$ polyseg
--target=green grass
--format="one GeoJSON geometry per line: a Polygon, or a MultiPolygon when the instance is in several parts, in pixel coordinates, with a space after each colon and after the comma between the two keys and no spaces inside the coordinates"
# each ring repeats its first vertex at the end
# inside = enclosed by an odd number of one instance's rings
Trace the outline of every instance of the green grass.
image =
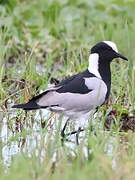
{"type": "MultiPolygon", "coordinates": [[[[134,179],[135,175],[135,144],[133,132],[119,132],[121,114],[125,112],[132,116],[135,111],[135,50],[134,48],[135,40],[134,36],[135,22],[134,14],[135,4],[134,0],[106,0],[102,1],[94,0],[54,0],[50,1],[44,0],[11,0],[0,0],[0,96],[1,100],[0,125],[0,179],[72,179],[134,179]],[[98,115],[90,124],[91,131],[87,129],[82,137],[80,136],[80,145],[76,146],[75,139],[71,138],[72,142],[65,142],[62,146],[59,132],[61,128],[61,121],[57,122],[57,118],[49,118],[49,115],[42,112],[30,112],[26,113],[20,110],[11,110],[10,107],[15,103],[21,103],[26,101],[41,91],[46,89],[49,82],[50,85],[53,77],[60,80],[69,76],[83,71],[87,68],[90,49],[93,45],[102,40],[111,40],[116,43],[120,52],[130,59],[128,63],[121,60],[114,60],[111,66],[112,72],[112,83],[111,94],[109,98],[109,102],[99,109],[98,115]],[[111,128],[108,132],[104,130],[104,120],[111,109],[121,112],[116,118],[116,125],[111,128]],[[44,121],[50,125],[43,128],[44,121]],[[98,122],[100,116],[102,121],[98,122]]],[[[66,131],[71,131],[74,127],[71,122],[66,131]]]]}

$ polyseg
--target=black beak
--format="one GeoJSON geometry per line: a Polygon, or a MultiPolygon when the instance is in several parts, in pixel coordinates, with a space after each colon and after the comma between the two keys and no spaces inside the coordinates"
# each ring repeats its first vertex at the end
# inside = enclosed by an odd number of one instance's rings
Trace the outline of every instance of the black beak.
{"type": "Polygon", "coordinates": [[[119,53],[116,53],[116,56],[119,58],[121,58],[128,61],[128,59],[126,57],[119,53]]]}

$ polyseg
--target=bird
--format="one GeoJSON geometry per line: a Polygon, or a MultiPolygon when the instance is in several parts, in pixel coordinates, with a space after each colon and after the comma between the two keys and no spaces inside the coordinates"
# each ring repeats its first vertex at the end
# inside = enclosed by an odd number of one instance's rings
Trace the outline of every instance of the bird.
{"type": "MultiPolygon", "coordinates": [[[[128,58],[119,53],[117,47],[115,43],[111,41],[101,41],[92,47],[90,52],[89,59],[88,58],[89,63],[88,67],[85,71],[69,77],[63,80],[56,85],[48,89],[42,93],[32,98],[29,102],[12,106],[12,108],[20,108],[27,111],[32,110],[43,109],[47,109],[54,112],[58,113],[62,113],[69,118],[68,119],[63,128],[61,132],[61,136],[64,137],[66,133],[64,133],[67,123],[70,119],[76,119],[82,117],[89,114],[92,109],[96,109],[103,105],[108,98],[110,94],[111,84],[111,72],[110,65],[113,59],[120,58],[128,61],[128,58]]],[[[83,130],[79,127],[78,132],[83,130]]]]}

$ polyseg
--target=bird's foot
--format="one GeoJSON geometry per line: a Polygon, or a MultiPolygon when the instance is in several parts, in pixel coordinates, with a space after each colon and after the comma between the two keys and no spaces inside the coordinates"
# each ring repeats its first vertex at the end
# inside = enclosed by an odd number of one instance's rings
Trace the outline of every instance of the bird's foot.
{"type": "Polygon", "coordinates": [[[85,130],[80,128],[82,127],[79,127],[77,132],[76,135],[76,144],[79,145],[79,134],[82,130],[83,131],[85,130]]]}
{"type": "MultiPolygon", "coordinates": [[[[76,144],[79,145],[79,139],[78,141],[79,137],[79,133],[85,130],[83,129],[80,127],[79,126],[78,130],[70,132],[70,133],[65,134],[63,130],[61,132],[62,139],[61,140],[63,145],[64,140],[68,141],[68,139],[66,139],[66,137],[71,135],[76,134],[76,144]]],[[[65,127],[65,126],[64,125],[64,127],[65,127]]],[[[63,127],[63,129],[64,129],[64,128],[63,127]]]]}

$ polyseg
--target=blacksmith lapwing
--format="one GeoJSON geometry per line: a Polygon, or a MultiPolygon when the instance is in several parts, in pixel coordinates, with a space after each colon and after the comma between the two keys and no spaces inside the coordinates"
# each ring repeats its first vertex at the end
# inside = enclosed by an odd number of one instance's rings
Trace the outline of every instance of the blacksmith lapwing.
{"type": "MultiPolygon", "coordinates": [[[[71,119],[77,118],[83,116],[87,116],[92,109],[99,107],[104,104],[105,100],[109,97],[111,85],[111,74],[110,65],[111,61],[115,58],[121,58],[125,60],[129,60],[127,58],[118,52],[117,48],[115,43],[110,41],[102,41],[92,47],[91,52],[89,58],[89,66],[85,71],[67,78],[58,84],[35,97],[31,99],[28,103],[15,105],[14,104],[13,108],[21,108],[25,110],[48,109],[51,111],[59,113],[63,113],[71,119]]],[[[66,125],[65,125],[61,133],[62,136],[64,136],[64,132],[66,125]]]]}

